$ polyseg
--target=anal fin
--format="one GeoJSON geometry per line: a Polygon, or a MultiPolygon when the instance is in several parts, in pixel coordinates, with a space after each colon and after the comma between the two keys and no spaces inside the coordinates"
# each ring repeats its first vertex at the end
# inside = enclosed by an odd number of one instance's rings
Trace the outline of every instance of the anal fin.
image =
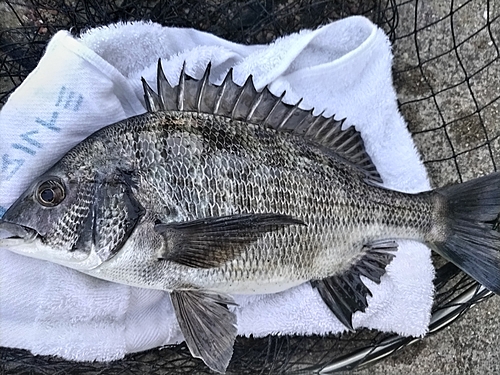
{"type": "Polygon", "coordinates": [[[342,274],[335,275],[325,279],[319,280],[312,280],[311,285],[316,288],[325,303],[339,320],[343,324],[353,332],[352,317],[356,311],[364,312],[368,306],[367,295],[372,296],[371,292],[361,279],[362,275],[374,282],[379,283],[381,278],[385,273],[385,268],[392,260],[394,256],[393,252],[397,250],[397,243],[393,241],[378,241],[365,246],[365,255],[342,274]]]}
{"type": "Polygon", "coordinates": [[[227,305],[237,305],[230,296],[214,292],[191,290],[189,291],[173,291],[170,295],[177,319],[187,345],[193,357],[202,359],[209,368],[220,373],[224,374],[232,356],[234,343],[237,333],[235,314],[228,310],[227,305]]]}

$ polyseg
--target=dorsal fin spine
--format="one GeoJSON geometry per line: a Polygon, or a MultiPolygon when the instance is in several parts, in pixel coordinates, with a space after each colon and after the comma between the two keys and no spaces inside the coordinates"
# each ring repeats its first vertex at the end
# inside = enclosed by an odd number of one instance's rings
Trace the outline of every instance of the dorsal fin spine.
{"type": "Polygon", "coordinates": [[[256,110],[260,104],[264,95],[265,90],[261,90],[263,91],[259,92],[256,98],[252,104],[248,113],[245,119],[247,121],[249,121],[253,116],[256,110]]]}
{"type": "Polygon", "coordinates": [[[209,78],[211,67],[211,62],[209,62],[202,78],[198,93],[197,92],[196,104],[197,110],[199,114],[201,111],[201,107],[203,95],[205,91],[205,87],[209,84],[209,78]]]}
{"type": "Polygon", "coordinates": [[[159,59],[158,64],[157,82],[158,93],[154,92],[144,79],[142,80],[146,106],[149,112],[166,111],[189,111],[223,116],[237,120],[272,128],[277,131],[288,132],[307,139],[333,151],[337,156],[358,169],[371,181],[380,182],[380,177],[368,154],[365,150],[363,141],[359,133],[352,127],[342,130],[345,119],[336,120],[334,116],[324,118],[324,111],[315,117],[312,110],[299,109],[302,99],[293,106],[283,102],[286,90],[278,97],[271,93],[266,85],[259,93],[256,89],[251,74],[242,86],[237,85],[233,80],[233,68],[229,70],[220,86],[209,82],[211,64],[209,62],[201,80],[198,80],[187,75],[185,61],[180,72],[179,83],[172,87],[166,78],[159,59]]]}
{"type": "MultiPolygon", "coordinates": [[[[335,133],[340,131],[340,124],[338,121],[334,120],[333,121],[333,125],[332,123],[331,128],[329,131],[325,136],[325,140],[326,138],[329,142],[330,141],[335,138],[335,133]]],[[[329,118],[333,120],[333,116],[329,118]]],[[[328,122],[332,122],[331,120],[328,122]]]]}
{"type": "Polygon", "coordinates": [[[166,102],[165,104],[165,100],[167,100],[162,93],[166,92],[165,91],[165,85],[168,85],[168,83],[162,67],[161,59],[158,60],[157,75],[157,88],[159,100],[161,104],[162,109],[164,110],[168,108],[166,102]]]}
{"type": "Polygon", "coordinates": [[[283,129],[283,128],[287,122],[296,111],[299,107],[300,103],[302,102],[303,98],[301,98],[289,111],[287,115],[283,118],[281,122],[277,127],[276,129],[279,131],[279,130],[283,129]]]}
{"type": "Polygon", "coordinates": [[[297,133],[300,134],[302,133],[304,125],[306,125],[310,119],[310,118],[314,118],[313,116],[314,108],[311,108],[308,112],[306,116],[304,116],[300,123],[297,125],[296,130],[297,133]]]}
{"type": "Polygon", "coordinates": [[[282,103],[283,103],[282,100],[286,94],[286,89],[281,95],[279,98],[275,103],[267,115],[261,123],[263,125],[267,124],[274,110],[282,103]]]}
{"type": "MultiPolygon", "coordinates": [[[[352,142],[352,138],[346,138],[339,147],[339,149],[345,151],[343,152],[348,152],[348,148],[350,143],[352,142]]],[[[354,147],[356,145],[355,143],[354,147]]]]}
{"type": "Polygon", "coordinates": [[[251,89],[254,88],[253,84],[252,75],[249,75],[241,88],[234,105],[231,114],[231,118],[234,119],[236,118],[236,115],[238,107],[247,88],[250,87],[251,89]]]}
{"type": "Polygon", "coordinates": [[[328,144],[335,136],[335,134],[339,132],[338,123],[334,118],[334,116],[331,116],[326,119],[321,126],[321,129],[328,129],[326,133],[323,137],[323,138],[328,144]]]}
{"type": "Polygon", "coordinates": [[[184,61],[183,66],[180,74],[179,85],[178,83],[177,102],[177,108],[180,112],[184,110],[184,105],[185,85],[186,72],[185,74],[186,63],[184,61]]]}
{"type": "MultiPolygon", "coordinates": [[[[356,143],[354,144],[347,150],[345,151],[350,154],[359,146],[356,143]]],[[[354,159],[354,154],[353,157],[354,159]]]]}
{"type": "Polygon", "coordinates": [[[316,125],[327,118],[323,117],[323,113],[326,111],[324,109],[314,120],[305,132],[304,137],[311,137],[312,129],[318,126],[316,125]]]}
{"type": "Polygon", "coordinates": [[[232,82],[233,68],[230,68],[219,89],[215,102],[213,110],[214,114],[218,114],[219,113],[220,105],[222,101],[228,82],[232,82]]]}
{"type": "Polygon", "coordinates": [[[144,78],[142,78],[142,82],[144,91],[144,97],[146,105],[148,112],[155,112],[161,109],[159,103],[160,105],[160,100],[158,95],[151,88],[148,84],[144,78]]]}
{"type": "Polygon", "coordinates": [[[359,163],[364,163],[369,160],[365,155],[365,153],[362,149],[355,154],[354,153],[353,158],[357,160],[359,159],[359,163]]]}

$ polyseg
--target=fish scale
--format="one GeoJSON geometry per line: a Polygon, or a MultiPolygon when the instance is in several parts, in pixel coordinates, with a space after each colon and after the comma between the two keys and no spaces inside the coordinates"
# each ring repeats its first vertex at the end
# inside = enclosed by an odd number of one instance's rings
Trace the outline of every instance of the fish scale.
{"type": "Polygon", "coordinates": [[[182,72],[177,87],[168,84],[159,63],[157,79],[158,94],[143,80],[147,113],[105,127],[77,145],[30,186],[4,215],[0,225],[0,245],[18,253],[55,262],[105,280],[146,288],[160,289],[169,292],[179,325],[192,355],[201,358],[213,371],[224,372],[230,360],[237,331],[236,315],[227,307],[235,304],[230,293],[275,293],[309,281],[337,319],[352,331],[352,316],[367,309],[371,294],[363,278],[379,284],[398,248],[395,239],[411,239],[423,242],[496,293],[500,293],[500,234],[497,230],[500,210],[500,174],[495,174],[462,184],[419,194],[408,194],[383,188],[382,180],[365,149],[360,135],[353,127],[343,128],[343,122],[286,104],[267,89],[257,92],[250,77],[241,88],[234,83],[230,71],[220,86],[210,84],[208,67],[202,79],[196,80],[182,72]]]}
{"type": "MultiPolygon", "coordinates": [[[[276,249],[263,251],[267,254],[276,254],[276,260],[266,279],[276,281],[274,273],[277,268],[283,270],[299,261],[304,265],[308,263],[306,259],[298,259],[287,254],[306,254],[322,266],[312,270],[302,266],[303,274],[290,271],[284,278],[294,278],[298,280],[320,279],[338,271],[338,265],[327,259],[347,259],[351,262],[355,259],[362,245],[392,234],[391,238],[420,238],[425,234],[413,228],[429,228],[425,224],[407,221],[413,219],[412,211],[430,211],[431,205],[423,199],[419,208],[413,198],[403,194],[399,205],[406,205],[398,216],[393,207],[394,192],[373,187],[359,180],[359,173],[342,168],[313,144],[307,145],[307,158],[298,156],[294,142],[305,148],[301,140],[288,133],[288,143],[272,129],[259,129],[259,136],[250,133],[254,128],[243,123],[213,116],[211,123],[197,121],[196,117],[207,117],[194,113],[155,113],[154,121],[146,121],[142,118],[139,127],[129,121],[122,124],[122,132],[113,128],[115,144],[104,153],[111,155],[115,152],[127,158],[126,150],[130,152],[130,157],[150,148],[143,145],[168,135],[169,124],[174,124],[184,129],[184,146],[177,145],[175,154],[181,158],[166,158],[155,152],[156,160],[141,157],[139,167],[148,168],[148,173],[142,173],[148,180],[144,187],[140,186],[135,192],[138,202],[164,222],[189,220],[235,214],[241,212],[273,212],[301,218],[310,226],[316,229],[313,236],[303,241],[296,241],[294,246],[282,244],[282,238],[289,238],[289,234],[277,232],[269,233],[247,250],[246,255],[260,260],[263,253],[258,251],[265,244],[276,249]],[[247,151],[243,158],[235,158],[234,138],[231,142],[226,139],[227,132],[219,131],[220,127],[229,127],[240,134],[239,143],[247,151]],[[128,128],[138,129],[132,145],[126,145],[128,128]],[[379,202],[372,205],[364,205],[361,211],[358,203],[360,197],[367,197],[368,202],[379,202]],[[360,226],[358,221],[353,219],[360,216],[369,219],[370,227],[360,226]],[[197,137],[202,133],[213,142],[206,143],[197,137]],[[207,151],[201,159],[199,153],[201,144],[207,151]],[[158,206],[159,200],[168,208],[165,213],[158,206]],[[277,155],[288,162],[278,161],[269,155],[277,155]],[[159,171],[152,170],[151,165],[161,166],[159,171]],[[191,175],[185,173],[188,168],[195,168],[191,175]],[[385,218],[392,218],[393,222],[382,223],[385,218]],[[207,179],[205,170],[213,171],[207,179]],[[178,214],[174,217],[169,216],[172,211],[178,214]],[[331,233],[342,233],[336,237],[331,233]],[[274,153],[263,151],[273,149],[274,153]],[[228,178],[229,171],[234,178],[228,178]],[[227,150],[225,144],[232,145],[227,150]],[[360,239],[360,233],[366,233],[360,239]],[[373,224],[379,227],[372,229],[373,224]]],[[[252,267],[244,276],[245,281],[258,269],[260,274],[254,278],[266,278],[266,270],[259,267],[252,267]]],[[[246,292],[235,287],[244,280],[232,280],[233,289],[223,290],[227,292],[246,292]]],[[[230,263],[220,269],[220,274],[232,276],[230,263]]],[[[214,277],[214,285],[228,282],[224,276],[214,277]]],[[[173,129],[174,139],[180,133],[173,129]]],[[[104,139],[111,135],[103,134],[104,139]]]]}
{"type": "Polygon", "coordinates": [[[420,228],[428,229],[428,224],[414,219],[412,212],[430,212],[431,205],[425,198],[417,201],[411,196],[401,194],[395,207],[394,202],[397,193],[372,186],[361,180],[358,173],[336,163],[314,144],[307,144],[307,157],[297,155],[295,143],[300,143],[301,148],[305,147],[300,139],[291,133],[284,137],[272,129],[259,129],[259,135],[252,132],[253,128],[244,123],[214,116],[210,123],[197,121],[198,114],[166,113],[155,113],[154,121],[143,122],[142,129],[129,121],[122,124],[123,132],[113,129],[114,134],[127,134],[127,128],[137,128],[137,135],[133,145],[125,145],[126,137],[114,136],[115,144],[105,153],[111,156],[115,152],[126,157],[126,149],[131,153],[130,158],[139,150],[149,150],[143,146],[150,139],[159,139],[161,135],[168,136],[168,128],[171,123],[184,128],[183,146],[176,145],[178,157],[165,158],[156,152],[156,161],[145,157],[140,164],[148,168],[148,173],[141,173],[149,181],[133,190],[139,203],[163,222],[186,221],[207,217],[225,216],[245,212],[260,213],[273,212],[303,219],[306,228],[287,228],[267,234],[246,249],[246,257],[259,260],[249,268],[242,279],[232,279],[232,261],[221,267],[219,276],[211,274],[213,286],[208,285],[204,275],[200,277],[204,284],[195,287],[221,288],[231,278],[233,289],[226,287],[225,292],[246,292],[242,283],[253,278],[266,283],[277,280],[276,269],[286,279],[306,280],[324,278],[338,271],[339,266],[332,259],[347,259],[343,265],[356,260],[362,246],[391,234],[391,238],[422,238],[425,234],[420,228]],[[223,144],[233,144],[226,140],[227,132],[219,131],[219,127],[230,127],[239,133],[243,156],[237,157],[233,146],[226,149],[223,144]],[[286,231],[295,231],[302,240],[283,244],[283,239],[294,238],[286,231]],[[271,269],[266,269],[266,254],[272,254],[271,269]],[[368,226],[360,225],[358,217],[368,218],[368,226]],[[212,143],[201,142],[200,134],[210,137],[212,143]],[[271,156],[280,155],[287,163],[276,162],[271,156]],[[199,144],[203,144],[206,152],[199,154],[199,144]],[[317,267],[312,267],[307,257],[316,261],[317,267]],[[264,140],[257,149],[255,145],[261,136],[264,140]],[[365,198],[365,204],[360,208],[359,197],[365,198]],[[311,235],[308,226],[316,229],[311,235]],[[168,208],[165,212],[158,201],[168,208]],[[296,254],[308,254],[298,259],[296,254]],[[154,170],[153,165],[159,166],[159,171],[154,170]],[[171,211],[177,213],[175,217],[170,216],[171,211]],[[300,261],[300,267],[291,269],[300,261]],[[208,177],[205,170],[212,171],[208,177]]]}

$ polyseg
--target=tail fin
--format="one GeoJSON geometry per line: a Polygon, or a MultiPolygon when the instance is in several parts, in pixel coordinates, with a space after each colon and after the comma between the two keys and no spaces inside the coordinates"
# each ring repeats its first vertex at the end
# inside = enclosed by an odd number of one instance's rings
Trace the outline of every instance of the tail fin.
{"type": "Polygon", "coordinates": [[[438,253],[453,263],[491,291],[500,295],[500,172],[459,184],[439,189],[434,192],[444,198],[443,206],[444,226],[440,240],[433,242],[434,248],[438,253]]]}

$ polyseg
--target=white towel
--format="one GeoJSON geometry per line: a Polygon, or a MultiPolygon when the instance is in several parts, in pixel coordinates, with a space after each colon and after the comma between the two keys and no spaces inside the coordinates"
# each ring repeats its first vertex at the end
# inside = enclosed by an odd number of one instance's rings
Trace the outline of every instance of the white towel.
{"type": "MultiPolygon", "coordinates": [[[[392,85],[390,44],[383,32],[363,17],[351,17],[314,30],[305,30],[279,39],[269,45],[245,46],[232,43],[209,34],[189,29],[166,28],[152,23],[117,24],[90,30],[75,40],[68,32],[60,32],[53,37],[37,67],[13,94],[0,113],[0,215],[15,200],[34,178],[48,168],[76,143],[103,126],[145,111],[140,76],[154,84],[157,58],[161,57],[167,77],[172,83],[177,81],[184,60],[190,75],[200,78],[208,62],[212,61],[212,73],[219,84],[230,67],[234,67],[235,82],[242,83],[250,73],[258,89],[268,85],[274,94],[279,95],[286,89],[285,101],[292,103],[303,97],[301,107],[347,119],[347,125],[354,124],[362,134],[368,150],[387,186],[395,189],[414,192],[430,189],[426,173],[397,107],[396,96],[392,85]]],[[[52,263],[31,259],[0,249],[0,345],[28,349],[37,354],[53,354],[76,360],[113,360],[132,352],[183,341],[167,292],[125,286],[96,279],[52,263]]],[[[399,241],[400,247],[380,285],[365,281],[373,294],[366,312],[354,314],[353,327],[367,327],[407,335],[420,336],[426,333],[432,302],[434,273],[428,248],[421,244],[409,241],[399,241]]],[[[270,334],[326,334],[345,330],[308,283],[275,295],[235,296],[239,334],[259,336],[270,334]]]]}

